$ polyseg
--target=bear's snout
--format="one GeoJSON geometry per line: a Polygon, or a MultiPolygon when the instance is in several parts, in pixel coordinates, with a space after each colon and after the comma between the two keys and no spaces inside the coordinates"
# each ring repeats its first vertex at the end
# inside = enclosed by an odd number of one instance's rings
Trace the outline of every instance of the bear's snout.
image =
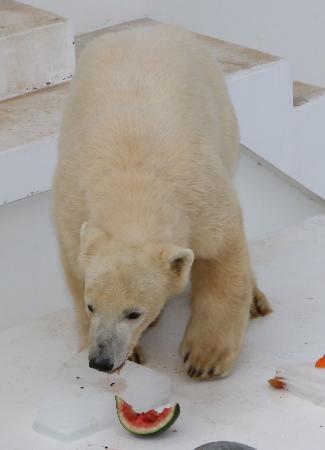
{"type": "Polygon", "coordinates": [[[92,336],[88,359],[89,359],[89,367],[104,372],[113,372],[121,367],[127,358],[128,352],[128,346],[129,342],[126,336],[118,332],[113,325],[110,330],[106,329],[102,326],[97,328],[94,332],[92,336]]]}
{"type": "Polygon", "coordinates": [[[111,371],[113,369],[114,363],[109,359],[111,358],[102,358],[98,357],[100,358],[90,358],[89,361],[89,367],[100,371],[107,372],[111,371]]]}

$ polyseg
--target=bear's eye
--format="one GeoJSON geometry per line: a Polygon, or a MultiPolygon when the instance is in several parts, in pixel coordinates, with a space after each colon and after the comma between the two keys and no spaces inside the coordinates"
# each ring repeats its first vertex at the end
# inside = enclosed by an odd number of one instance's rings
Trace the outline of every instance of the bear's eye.
{"type": "Polygon", "coordinates": [[[126,319],[130,320],[134,320],[138,319],[141,315],[141,313],[137,311],[133,311],[131,312],[127,312],[125,316],[126,318],[126,319]]]}
{"type": "Polygon", "coordinates": [[[89,310],[92,314],[94,312],[94,308],[91,304],[87,304],[88,311],[89,310]]]}

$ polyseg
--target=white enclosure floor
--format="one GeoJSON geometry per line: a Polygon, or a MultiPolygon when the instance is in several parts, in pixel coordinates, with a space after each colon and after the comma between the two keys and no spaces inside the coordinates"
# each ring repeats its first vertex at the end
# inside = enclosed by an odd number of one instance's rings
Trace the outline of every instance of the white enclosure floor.
{"type": "Polygon", "coordinates": [[[184,298],[177,299],[169,305],[161,322],[144,337],[144,347],[147,353],[148,365],[172,376],[175,397],[181,402],[182,415],[171,431],[152,441],[135,439],[118,426],[110,436],[102,432],[76,443],[61,444],[36,434],[31,427],[43,386],[63,361],[76,351],[76,341],[70,311],[71,301],[63,280],[57,254],[54,233],[49,217],[49,193],[0,207],[0,260],[2,312],[0,318],[0,447],[7,450],[71,450],[102,449],[106,446],[111,450],[166,448],[185,450],[211,440],[234,440],[244,442],[262,450],[294,450],[321,449],[325,447],[325,410],[308,402],[269,388],[265,381],[274,374],[277,365],[292,361],[314,360],[324,352],[325,280],[325,219],[314,219],[303,226],[290,229],[272,237],[256,238],[299,222],[313,215],[325,214],[324,204],[310,199],[246,155],[242,155],[236,177],[244,212],[248,237],[255,241],[251,246],[253,261],[261,286],[265,291],[276,311],[268,317],[251,322],[243,351],[234,374],[225,379],[208,383],[197,383],[185,377],[178,354],[178,346],[188,313],[188,306],[184,298]]]}

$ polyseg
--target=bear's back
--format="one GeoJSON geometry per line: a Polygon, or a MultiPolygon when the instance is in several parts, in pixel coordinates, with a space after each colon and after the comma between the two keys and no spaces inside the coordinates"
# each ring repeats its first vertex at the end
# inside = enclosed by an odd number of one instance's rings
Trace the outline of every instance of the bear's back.
{"type": "Polygon", "coordinates": [[[216,63],[193,33],[178,28],[161,25],[153,25],[137,29],[105,34],[91,42],[82,54],[77,70],[61,133],[61,153],[70,154],[77,152],[81,163],[84,156],[86,166],[90,159],[100,155],[100,164],[113,165],[119,164],[124,168],[126,163],[158,164],[151,159],[160,157],[159,167],[172,170],[173,166],[166,166],[167,161],[173,162],[176,156],[185,163],[184,158],[200,158],[202,150],[206,153],[212,144],[215,150],[206,157],[215,157],[218,147],[223,148],[227,129],[234,120],[223,75],[216,63]],[[162,158],[165,154],[165,165],[162,158]]]}

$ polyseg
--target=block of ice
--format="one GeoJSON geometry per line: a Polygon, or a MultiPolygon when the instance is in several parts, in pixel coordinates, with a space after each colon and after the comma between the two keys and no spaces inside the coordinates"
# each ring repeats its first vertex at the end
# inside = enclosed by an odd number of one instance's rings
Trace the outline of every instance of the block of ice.
{"type": "Polygon", "coordinates": [[[276,372],[276,376],[284,379],[288,391],[296,395],[309,400],[318,405],[325,406],[325,369],[315,368],[314,363],[300,363],[296,364],[290,364],[279,367],[276,372]]]}
{"type": "Polygon", "coordinates": [[[120,374],[109,375],[97,371],[88,367],[88,351],[85,350],[66,362],[52,380],[47,384],[34,424],[34,430],[58,440],[69,441],[82,438],[91,433],[118,425],[115,407],[115,395],[118,395],[131,404],[138,410],[145,410],[158,407],[163,404],[168,403],[171,392],[170,379],[163,374],[132,362],[127,361],[120,374]]]}

